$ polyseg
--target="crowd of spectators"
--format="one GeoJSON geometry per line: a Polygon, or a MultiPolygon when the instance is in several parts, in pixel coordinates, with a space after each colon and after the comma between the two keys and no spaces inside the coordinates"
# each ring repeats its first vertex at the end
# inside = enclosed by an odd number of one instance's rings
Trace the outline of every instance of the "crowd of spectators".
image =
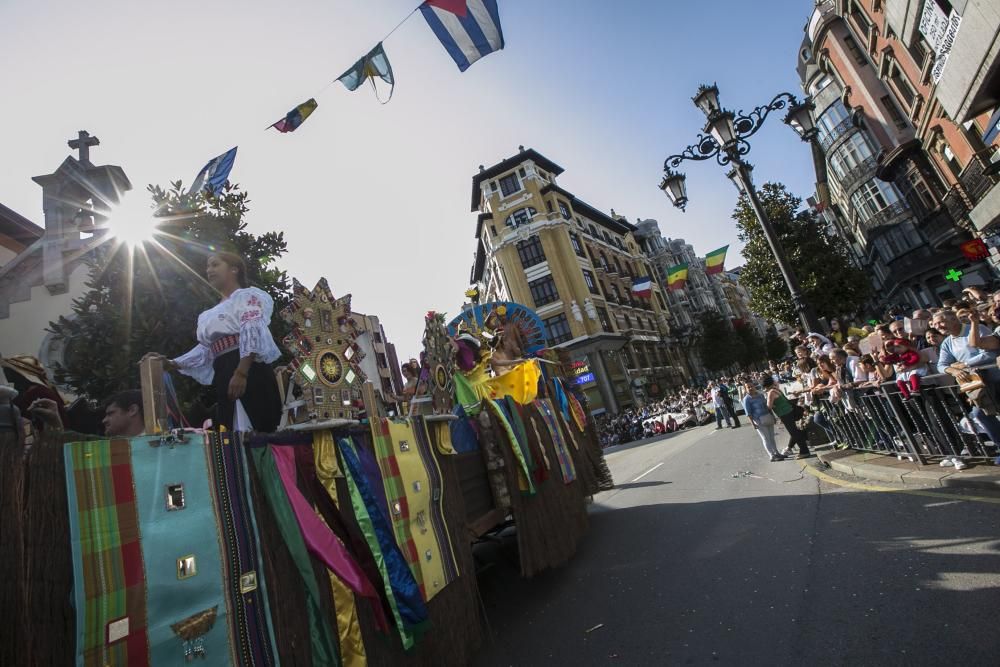
{"type": "MultiPolygon", "coordinates": [[[[771,362],[767,370],[722,378],[697,389],[686,388],[650,405],[599,420],[602,445],[619,444],[710,421],[714,412],[716,428],[741,426],[735,405],[741,405],[750,423],[758,431],[772,460],[780,460],[798,450],[798,457],[810,456],[804,433],[812,422],[836,445],[834,433],[823,403],[843,403],[848,408],[864,394],[890,382],[904,402],[920,398],[923,377],[947,372],[960,383],[969,382],[974,368],[996,367],[1000,343],[1000,291],[991,293],[980,287],[968,287],[960,299],[944,301],[940,307],[902,311],[894,308],[881,319],[855,323],[845,318],[831,320],[828,332],[797,330],[790,338],[792,355],[780,362],[771,362]],[[777,452],[772,429],[779,420],[790,435],[788,446],[777,452]],[[669,414],[671,419],[649,419],[669,414]],[[690,420],[674,416],[691,414],[690,420]]],[[[994,412],[975,405],[963,421],[964,428],[1000,446],[1000,422],[994,412]]],[[[962,469],[968,466],[961,455],[946,457],[942,464],[962,469]]],[[[983,381],[990,385],[993,377],[983,373],[983,381]]],[[[993,462],[1000,465],[1000,455],[993,462]]]]}

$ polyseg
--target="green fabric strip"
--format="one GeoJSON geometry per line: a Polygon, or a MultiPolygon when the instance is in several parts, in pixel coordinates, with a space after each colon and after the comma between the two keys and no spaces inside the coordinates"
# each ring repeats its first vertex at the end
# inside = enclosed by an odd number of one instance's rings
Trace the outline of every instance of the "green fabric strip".
{"type": "Polygon", "coordinates": [[[536,491],[528,464],[519,445],[515,434],[510,423],[504,413],[494,401],[490,400],[485,401],[490,410],[501,424],[511,449],[521,468],[522,474],[519,478],[519,485],[521,491],[533,496],[536,491]]]}
{"type": "Polygon", "coordinates": [[[254,458],[258,474],[268,503],[275,515],[279,529],[306,587],[313,665],[340,667],[335,648],[336,642],[330,627],[324,616],[321,605],[318,585],[310,558],[289,501],[283,487],[269,446],[250,449],[254,458]]]}

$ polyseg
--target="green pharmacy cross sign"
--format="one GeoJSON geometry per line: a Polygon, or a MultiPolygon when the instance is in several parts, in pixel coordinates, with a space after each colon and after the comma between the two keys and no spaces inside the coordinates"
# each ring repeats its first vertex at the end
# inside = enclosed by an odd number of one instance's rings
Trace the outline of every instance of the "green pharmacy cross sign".
{"type": "Polygon", "coordinates": [[[959,282],[963,274],[963,272],[952,267],[945,275],[946,280],[949,280],[955,282],[959,282]]]}

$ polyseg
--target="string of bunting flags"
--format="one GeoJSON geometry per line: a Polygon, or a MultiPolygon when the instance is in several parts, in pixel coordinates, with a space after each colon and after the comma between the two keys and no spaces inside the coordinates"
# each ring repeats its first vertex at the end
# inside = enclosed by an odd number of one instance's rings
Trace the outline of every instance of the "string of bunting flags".
{"type": "MultiPolygon", "coordinates": [[[[504,39],[500,21],[497,0],[425,0],[408,14],[367,53],[339,76],[324,87],[321,93],[334,83],[341,82],[348,91],[354,92],[369,80],[377,100],[382,104],[388,103],[394,91],[395,79],[392,68],[384,48],[384,42],[419,10],[432,31],[462,73],[479,59],[504,48],[504,39]],[[374,79],[380,79],[389,86],[388,96],[382,101],[374,79]]],[[[228,179],[235,162],[238,147],[234,147],[209,161],[198,174],[188,193],[207,192],[216,196],[228,179]]],[[[315,112],[319,104],[314,96],[292,108],[285,116],[266,127],[284,133],[294,132],[315,112]]]]}

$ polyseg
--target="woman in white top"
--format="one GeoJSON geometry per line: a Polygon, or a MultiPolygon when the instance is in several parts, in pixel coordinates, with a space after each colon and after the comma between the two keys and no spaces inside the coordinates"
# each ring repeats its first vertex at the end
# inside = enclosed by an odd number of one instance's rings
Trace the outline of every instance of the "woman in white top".
{"type": "Polygon", "coordinates": [[[238,255],[227,252],[218,252],[207,259],[206,279],[223,297],[219,303],[199,315],[196,332],[198,344],[188,352],[172,360],[164,359],[167,370],[177,370],[205,385],[212,385],[217,403],[215,427],[221,425],[233,430],[236,400],[240,400],[255,431],[272,432],[277,429],[281,414],[281,402],[278,386],[270,365],[282,355],[269,330],[274,300],[263,290],[249,286],[245,261],[238,255]]]}

